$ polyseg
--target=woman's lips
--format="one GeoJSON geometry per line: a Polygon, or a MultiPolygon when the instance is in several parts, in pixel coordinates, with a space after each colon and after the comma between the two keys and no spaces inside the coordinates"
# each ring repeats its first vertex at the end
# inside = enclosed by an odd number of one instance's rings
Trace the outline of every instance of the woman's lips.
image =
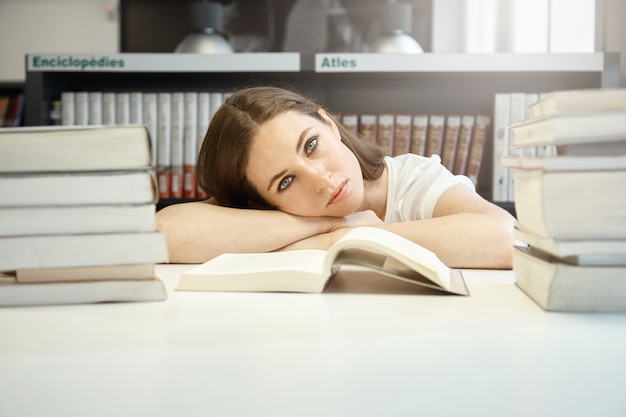
{"type": "Polygon", "coordinates": [[[330,205],[339,203],[345,199],[348,194],[349,189],[348,184],[348,180],[345,180],[338,186],[332,194],[329,200],[328,201],[327,205],[330,205]]]}

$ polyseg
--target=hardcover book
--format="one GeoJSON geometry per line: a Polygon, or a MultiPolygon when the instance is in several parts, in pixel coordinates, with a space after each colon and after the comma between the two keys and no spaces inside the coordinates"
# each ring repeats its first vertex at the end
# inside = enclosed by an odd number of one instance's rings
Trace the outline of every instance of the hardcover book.
{"type": "Polygon", "coordinates": [[[379,273],[382,279],[389,278],[411,283],[446,293],[465,295],[469,294],[460,271],[449,268],[439,260],[434,253],[406,239],[385,230],[371,227],[359,227],[349,231],[328,250],[303,250],[267,253],[223,254],[182,274],[177,290],[186,291],[300,292],[322,293],[334,274],[342,267],[359,267],[379,273]]]}

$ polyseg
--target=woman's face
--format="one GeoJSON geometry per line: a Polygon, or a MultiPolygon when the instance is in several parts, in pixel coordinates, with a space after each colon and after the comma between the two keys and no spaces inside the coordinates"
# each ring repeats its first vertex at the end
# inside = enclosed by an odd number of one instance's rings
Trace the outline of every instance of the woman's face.
{"type": "Polygon", "coordinates": [[[361,169],[355,156],[342,142],[336,125],[320,110],[324,121],[293,111],[282,113],[262,124],[252,142],[246,173],[249,181],[266,201],[281,210],[292,214],[304,216],[329,216],[342,217],[357,211],[362,203],[364,195],[364,185],[361,169]]]}

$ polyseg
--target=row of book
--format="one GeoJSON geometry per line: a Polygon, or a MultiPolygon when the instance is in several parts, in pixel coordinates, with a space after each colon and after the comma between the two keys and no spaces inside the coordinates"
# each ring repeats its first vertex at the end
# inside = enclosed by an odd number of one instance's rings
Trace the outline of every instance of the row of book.
{"type": "Polygon", "coordinates": [[[80,125],[105,125],[146,124],[153,139],[152,147],[157,169],[159,198],[164,199],[181,199],[206,198],[205,194],[197,187],[195,179],[195,166],[199,150],[211,118],[230,93],[225,92],[79,92],[66,91],[61,94],[61,124],[73,126],[80,125]]]}
{"type": "Polygon", "coordinates": [[[549,146],[530,146],[523,149],[510,149],[511,135],[510,125],[517,123],[529,117],[529,109],[541,99],[546,97],[547,93],[507,92],[499,92],[494,95],[493,128],[493,137],[492,180],[492,202],[514,202],[513,172],[502,164],[502,157],[506,155],[516,155],[523,154],[527,156],[538,156],[554,154],[554,149],[549,146]]]}
{"type": "Polygon", "coordinates": [[[413,153],[426,156],[439,155],[443,165],[455,174],[466,175],[477,185],[486,141],[491,123],[491,117],[486,115],[400,114],[383,113],[379,114],[363,114],[343,113],[338,116],[345,127],[360,135],[363,139],[377,144],[388,155],[393,156],[409,153],[413,153]]]}
{"type": "MultiPolygon", "coordinates": [[[[228,96],[230,92],[63,92],[61,96],[61,124],[66,125],[113,125],[142,123],[147,125],[155,140],[153,144],[158,175],[159,195],[160,199],[183,199],[206,198],[205,194],[195,185],[195,166],[198,152],[210,121],[214,113],[228,96]]],[[[456,174],[467,175],[477,185],[485,146],[490,131],[491,117],[486,115],[401,114],[370,114],[336,113],[336,119],[348,128],[361,135],[364,139],[377,143],[387,155],[397,155],[410,152],[427,156],[438,154],[447,168],[456,174]]]]}
{"type": "Polygon", "coordinates": [[[0,95],[0,127],[12,127],[21,126],[23,117],[25,101],[23,92],[18,94],[10,95],[0,95]]]}
{"type": "Polygon", "coordinates": [[[514,253],[513,268],[518,286],[546,310],[579,311],[626,312],[626,159],[626,88],[560,91],[551,93],[530,107],[527,119],[511,125],[510,147],[519,154],[502,157],[503,166],[512,169],[517,221],[515,235],[526,247],[517,247],[514,253]],[[523,152],[545,146],[555,149],[553,154],[541,155],[523,152]]]}
{"type": "Polygon", "coordinates": [[[155,275],[154,264],[169,261],[164,237],[156,228],[156,187],[149,132],[143,124],[107,127],[73,126],[20,127],[0,129],[0,211],[0,306],[165,300],[166,294],[163,284],[155,275]]]}

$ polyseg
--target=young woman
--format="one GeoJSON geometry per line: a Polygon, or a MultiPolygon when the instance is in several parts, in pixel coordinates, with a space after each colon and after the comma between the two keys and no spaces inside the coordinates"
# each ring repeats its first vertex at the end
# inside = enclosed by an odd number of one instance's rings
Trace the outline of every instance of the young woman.
{"type": "Polygon", "coordinates": [[[208,201],[172,205],[157,213],[158,224],[168,243],[171,263],[201,263],[223,252],[262,252],[308,248],[326,248],[352,227],[367,225],[384,228],[407,238],[435,252],[442,261],[452,267],[479,268],[510,268],[513,244],[512,227],[514,219],[505,211],[481,198],[467,176],[455,176],[443,167],[438,156],[426,157],[410,154],[394,157],[385,157],[378,147],[361,140],[346,129],[319,105],[291,91],[270,87],[258,87],[238,91],[223,104],[212,119],[199,154],[197,170],[198,183],[212,198],[208,201]]]}

